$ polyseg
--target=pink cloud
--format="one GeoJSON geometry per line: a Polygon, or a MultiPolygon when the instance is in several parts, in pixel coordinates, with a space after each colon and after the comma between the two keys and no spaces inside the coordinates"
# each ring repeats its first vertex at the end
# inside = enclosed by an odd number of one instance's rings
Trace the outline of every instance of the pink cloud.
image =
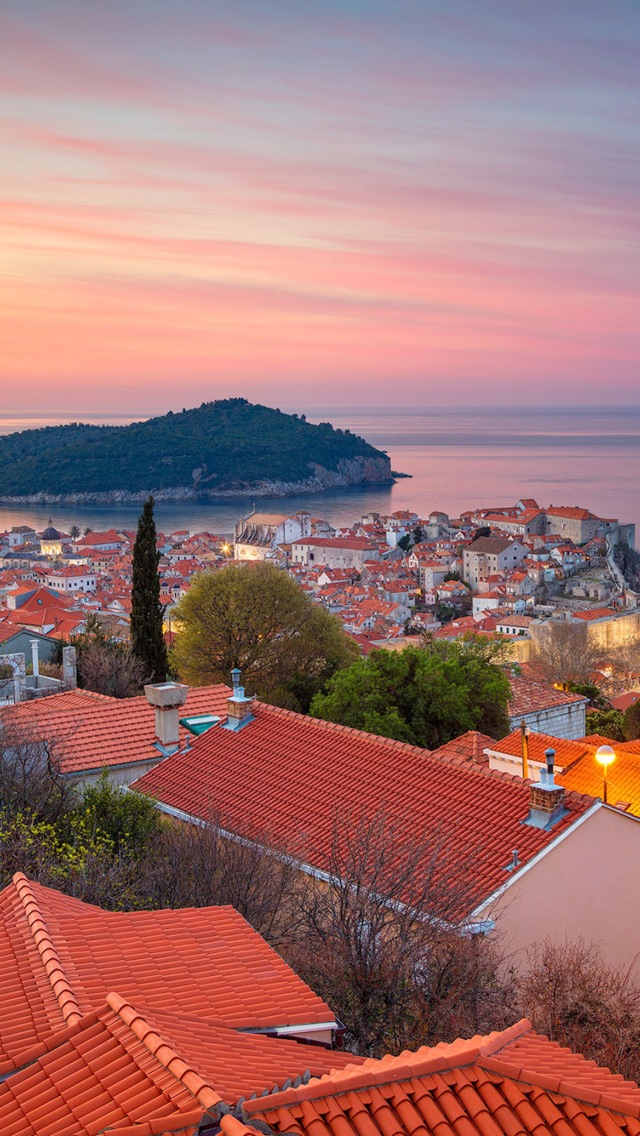
{"type": "Polygon", "coordinates": [[[265,18],[258,3],[216,5],[216,12],[186,0],[184,19],[165,3],[93,7],[64,0],[58,21],[36,0],[25,0],[24,9],[4,22],[7,172],[0,225],[11,268],[3,292],[5,377],[47,391],[52,373],[62,384],[96,379],[152,389],[154,377],[178,373],[195,386],[209,373],[254,382],[357,382],[366,393],[370,382],[437,385],[483,377],[493,390],[561,375],[576,386],[614,372],[623,383],[637,353],[638,256],[637,173],[627,145],[635,122],[628,96],[630,52],[614,18],[599,25],[590,12],[567,40],[577,1],[545,7],[544,19],[525,3],[521,19],[514,19],[512,3],[403,6],[403,19],[386,18],[378,5],[364,18],[358,6],[275,4],[265,18]],[[596,108],[590,75],[602,100],[596,108]]]}

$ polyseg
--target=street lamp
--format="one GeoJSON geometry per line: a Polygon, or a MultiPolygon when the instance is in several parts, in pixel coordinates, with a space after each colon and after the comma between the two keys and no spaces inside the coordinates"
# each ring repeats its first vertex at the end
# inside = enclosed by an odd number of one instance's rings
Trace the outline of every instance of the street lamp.
{"type": "Polygon", "coordinates": [[[608,745],[602,745],[597,750],[595,754],[595,758],[603,767],[604,788],[603,799],[604,803],[607,804],[607,773],[608,767],[615,759],[615,753],[612,747],[608,745]]]}

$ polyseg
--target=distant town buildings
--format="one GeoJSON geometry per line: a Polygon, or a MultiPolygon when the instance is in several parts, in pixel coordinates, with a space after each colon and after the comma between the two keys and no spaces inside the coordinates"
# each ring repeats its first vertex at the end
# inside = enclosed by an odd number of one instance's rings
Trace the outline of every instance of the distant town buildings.
{"type": "MultiPolygon", "coordinates": [[[[635,526],[596,516],[587,509],[571,506],[540,507],[535,500],[522,498],[513,505],[481,506],[453,518],[441,510],[370,512],[338,528],[302,509],[293,514],[252,511],[239,518],[232,535],[178,529],[158,534],[159,570],[167,640],[171,642],[175,626],[173,613],[196,574],[234,564],[268,562],[291,574],[311,599],[335,615],[363,653],[384,646],[396,649],[424,634],[453,640],[470,634],[495,636],[508,640],[512,661],[527,664],[549,620],[565,622],[580,637],[608,651],[622,647],[640,635],[638,596],[626,587],[612,556],[613,543],[621,539],[633,547],[635,526]]],[[[50,521],[41,534],[24,524],[0,534],[0,650],[5,642],[14,648],[20,631],[41,637],[40,659],[49,661],[59,640],[71,641],[93,619],[109,634],[126,642],[130,630],[133,531],[121,529],[65,533],[50,521]]]]}
{"type": "Polygon", "coordinates": [[[300,538],[311,536],[311,516],[307,511],[302,510],[292,515],[253,512],[242,518],[235,527],[234,548],[234,558],[238,560],[267,560],[276,549],[278,545],[290,543],[300,538]]]}

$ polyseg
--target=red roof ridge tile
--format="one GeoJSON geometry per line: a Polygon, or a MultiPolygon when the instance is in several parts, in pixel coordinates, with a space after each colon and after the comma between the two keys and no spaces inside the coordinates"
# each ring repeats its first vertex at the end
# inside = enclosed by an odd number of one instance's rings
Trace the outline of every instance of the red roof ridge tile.
{"type": "Polygon", "coordinates": [[[106,1003],[143,1044],[161,1065],[165,1067],[179,1082],[185,1086],[207,1111],[223,1103],[222,1099],[164,1040],[137,1010],[134,1006],[115,992],[106,995],[106,1003]]]}
{"type": "Polygon", "coordinates": [[[223,1116],[220,1121],[220,1127],[225,1136],[256,1136],[256,1128],[246,1124],[229,1113],[223,1116]]]}
{"type": "Polygon", "coordinates": [[[256,700],[254,707],[260,710],[264,709],[275,714],[295,719],[299,722],[308,725],[317,725],[345,734],[356,735],[360,738],[374,741],[405,752],[410,752],[420,756],[431,756],[432,751],[416,745],[358,729],[308,715],[291,710],[265,703],[256,700]]]}
{"type": "Polygon", "coordinates": [[[63,1018],[68,1027],[77,1024],[83,1016],[76,996],[65,974],[41,909],[30,882],[22,872],[16,872],[13,877],[13,883],[20,899],[29,928],[63,1018]]]}
{"type": "Polygon", "coordinates": [[[102,1133],[117,1132],[117,1136],[198,1136],[202,1117],[201,1112],[195,1110],[189,1113],[180,1113],[179,1116],[160,1117],[146,1121],[136,1121],[130,1125],[105,1128],[95,1129],[89,1129],[91,1136],[102,1136],[102,1133]]]}
{"type": "Polygon", "coordinates": [[[527,1019],[523,1019],[508,1029],[430,1047],[422,1047],[415,1051],[404,1051],[395,1057],[389,1054],[380,1059],[371,1058],[358,1066],[349,1066],[310,1080],[305,1084],[269,1095],[268,1101],[263,1097],[243,1102],[243,1113],[263,1112],[292,1104],[350,1092],[361,1088],[384,1085],[475,1064],[490,1059],[490,1055],[533,1028],[527,1019]]]}

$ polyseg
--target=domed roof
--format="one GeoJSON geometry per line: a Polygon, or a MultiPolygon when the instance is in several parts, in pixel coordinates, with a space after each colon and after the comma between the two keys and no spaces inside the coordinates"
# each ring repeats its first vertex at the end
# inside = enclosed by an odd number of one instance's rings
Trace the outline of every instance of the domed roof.
{"type": "Polygon", "coordinates": [[[43,540],[56,540],[60,539],[60,533],[53,527],[52,522],[52,518],[49,518],[49,523],[48,527],[44,530],[43,535],[43,540]]]}

